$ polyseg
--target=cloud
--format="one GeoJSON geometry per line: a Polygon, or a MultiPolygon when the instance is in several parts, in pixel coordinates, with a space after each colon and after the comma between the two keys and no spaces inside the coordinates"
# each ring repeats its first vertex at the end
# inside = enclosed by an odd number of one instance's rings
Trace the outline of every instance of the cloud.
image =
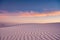
{"type": "Polygon", "coordinates": [[[60,18],[59,14],[60,16],[60,11],[56,11],[48,12],[42,12],[42,13],[30,11],[31,12],[23,12],[21,11],[17,12],[13,12],[1,11],[0,14],[0,22],[10,22],[23,23],[45,23],[56,22],[60,22],[60,18]]]}
{"type": "Polygon", "coordinates": [[[39,17],[50,16],[56,16],[60,15],[60,11],[56,11],[48,12],[42,12],[42,13],[30,11],[31,12],[21,12],[23,11],[17,12],[13,12],[1,11],[0,14],[0,16],[15,16],[26,17],[39,17]]]}

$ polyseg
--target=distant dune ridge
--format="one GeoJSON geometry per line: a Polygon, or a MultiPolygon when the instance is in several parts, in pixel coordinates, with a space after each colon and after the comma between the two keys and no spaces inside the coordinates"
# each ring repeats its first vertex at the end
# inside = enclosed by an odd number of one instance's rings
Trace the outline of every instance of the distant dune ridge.
{"type": "Polygon", "coordinates": [[[60,40],[60,23],[23,23],[19,24],[7,23],[0,23],[0,40],[60,40]]]}
{"type": "Polygon", "coordinates": [[[48,26],[46,25],[51,26],[60,26],[60,22],[56,22],[58,23],[0,23],[0,29],[2,27],[6,27],[17,26],[21,26],[25,25],[23,26],[27,25],[25,26],[29,25],[30,26],[35,25],[35,26],[39,25],[40,27],[43,26],[48,26]]]}

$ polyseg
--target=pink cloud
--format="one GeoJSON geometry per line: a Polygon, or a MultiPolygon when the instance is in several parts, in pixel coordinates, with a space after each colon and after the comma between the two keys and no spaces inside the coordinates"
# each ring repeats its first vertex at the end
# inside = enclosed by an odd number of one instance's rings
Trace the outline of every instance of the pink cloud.
{"type": "Polygon", "coordinates": [[[43,13],[36,12],[30,11],[32,12],[20,12],[22,11],[18,12],[12,12],[2,11],[2,13],[0,13],[0,16],[19,16],[26,17],[24,16],[29,17],[33,17],[38,16],[36,17],[43,16],[56,16],[60,15],[60,11],[56,11],[48,12],[41,12],[43,13]]]}
{"type": "Polygon", "coordinates": [[[52,11],[52,12],[42,12],[42,13],[39,13],[39,12],[33,12],[32,10],[31,12],[22,12],[22,11],[19,12],[19,11],[18,12],[7,12],[7,11],[2,11],[0,12],[0,22],[21,22],[21,23],[24,23],[24,22],[43,22],[44,23],[44,22],[57,22],[57,21],[60,22],[59,16],[58,18],[50,18],[50,19],[49,18],[47,19],[47,17],[49,17],[49,16],[57,16],[60,15],[60,11],[52,11]],[[46,17],[46,16],[48,16],[46,17]],[[36,17],[36,18],[35,18],[36,17]],[[38,17],[38,18],[37,18],[38,17]],[[40,17],[41,17],[41,18],[40,17]],[[44,17],[44,18],[43,18],[44,17]],[[46,18],[46,19],[45,19],[46,18]]]}

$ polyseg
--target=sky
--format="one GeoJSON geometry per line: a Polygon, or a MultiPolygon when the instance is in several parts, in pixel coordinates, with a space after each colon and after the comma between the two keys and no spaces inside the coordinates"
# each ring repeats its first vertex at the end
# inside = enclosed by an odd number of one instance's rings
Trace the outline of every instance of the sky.
{"type": "Polygon", "coordinates": [[[47,23],[60,22],[60,0],[0,0],[0,22],[6,22],[19,23],[47,23]]]}

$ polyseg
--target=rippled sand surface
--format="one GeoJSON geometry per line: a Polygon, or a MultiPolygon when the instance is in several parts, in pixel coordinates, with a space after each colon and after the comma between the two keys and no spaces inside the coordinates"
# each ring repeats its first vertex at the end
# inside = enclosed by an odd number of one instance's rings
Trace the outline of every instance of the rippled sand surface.
{"type": "Polygon", "coordinates": [[[28,25],[26,24],[22,25],[19,25],[11,27],[4,27],[0,28],[0,40],[60,40],[60,26],[56,25],[39,25],[33,24],[35,25],[29,24],[28,25]]]}

